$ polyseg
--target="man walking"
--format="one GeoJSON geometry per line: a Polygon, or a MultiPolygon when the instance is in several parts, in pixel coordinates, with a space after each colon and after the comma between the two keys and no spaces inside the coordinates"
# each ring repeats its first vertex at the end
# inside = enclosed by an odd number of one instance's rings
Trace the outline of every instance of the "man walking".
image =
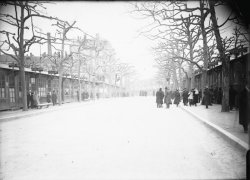
{"type": "Polygon", "coordinates": [[[180,100],[180,94],[178,88],[175,93],[174,105],[175,103],[177,107],[178,107],[180,100]]]}
{"type": "Polygon", "coordinates": [[[157,108],[161,108],[163,103],[164,93],[162,90],[162,88],[159,88],[159,91],[156,92],[156,98],[157,108]]]}
{"type": "Polygon", "coordinates": [[[209,90],[207,86],[206,85],[204,92],[204,98],[203,96],[204,100],[204,103],[206,107],[207,108],[208,108],[209,100],[209,95],[210,97],[209,92],[209,90]]]}
{"type": "Polygon", "coordinates": [[[30,108],[32,107],[31,104],[34,104],[30,102],[33,100],[33,96],[31,91],[30,89],[27,95],[27,107],[30,108]]]}

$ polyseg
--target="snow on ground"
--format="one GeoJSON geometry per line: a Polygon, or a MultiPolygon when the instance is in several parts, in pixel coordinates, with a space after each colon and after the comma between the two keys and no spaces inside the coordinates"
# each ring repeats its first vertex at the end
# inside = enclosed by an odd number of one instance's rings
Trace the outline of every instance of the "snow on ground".
{"type": "Polygon", "coordinates": [[[81,104],[77,107],[71,108],[7,122],[0,123],[1,137],[1,158],[1,180],[58,180],[107,179],[181,179],[244,178],[246,174],[245,169],[245,155],[216,134],[180,109],[174,106],[169,109],[161,108],[156,108],[155,97],[132,97],[127,98],[121,98],[97,100],[87,105],[81,104]]]}

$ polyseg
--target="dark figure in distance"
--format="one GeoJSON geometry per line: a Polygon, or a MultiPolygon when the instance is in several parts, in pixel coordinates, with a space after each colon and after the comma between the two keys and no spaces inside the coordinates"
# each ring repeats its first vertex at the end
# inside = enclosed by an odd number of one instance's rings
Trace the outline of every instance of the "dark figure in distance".
{"type": "Polygon", "coordinates": [[[204,104],[206,107],[207,108],[208,108],[209,102],[209,97],[210,99],[209,95],[210,97],[209,92],[210,94],[208,87],[206,86],[204,90],[204,98],[203,96],[204,100],[204,104]]]}
{"type": "Polygon", "coordinates": [[[165,91],[164,102],[166,104],[166,108],[169,108],[170,106],[171,103],[172,105],[171,98],[171,92],[167,89],[169,88],[165,87],[165,91]]]}
{"type": "Polygon", "coordinates": [[[164,91],[163,93],[162,88],[160,88],[159,91],[156,92],[156,98],[157,108],[158,108],[162,107],[164,95],[164,91]]]}
{"type": "Polygon", "coordinates": [[[177,108],[180,102],[180,94],[178,88],[175,92],[175,95],[174,104],[176,104],[177,108]]]}
{"type": "Polygon", "coordinates": [[[33,94],[30,89],[27,95],[27,107],[29,108],[33,108],[33,103],[34,105],[33,100],[33,94]]]}
{"type": "Polygon", "coordinates": [[[187,106],[188,102],[188,92],[185,87],[182,94],[183,102],[184,106],[187,106]]]}

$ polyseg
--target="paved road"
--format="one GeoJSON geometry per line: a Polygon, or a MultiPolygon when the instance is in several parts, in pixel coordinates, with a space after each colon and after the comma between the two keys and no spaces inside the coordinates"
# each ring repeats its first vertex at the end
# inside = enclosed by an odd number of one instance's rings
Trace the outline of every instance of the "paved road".
{"type": "Polygon", "coordinates": [[[51,180],[122,179],[208,179],[214,178],[218,179],[241,178],[246,177],[245,166],[245,155],[198,121],[179,108],[173,107],[169,109],[157,109],[153,98],[138,97],[140,98],[121,98],[97,101],[87,106],[83,105],[77,108],[52,112],[18,120],[0,123],[1,137],[1,180],[51,180]]]}

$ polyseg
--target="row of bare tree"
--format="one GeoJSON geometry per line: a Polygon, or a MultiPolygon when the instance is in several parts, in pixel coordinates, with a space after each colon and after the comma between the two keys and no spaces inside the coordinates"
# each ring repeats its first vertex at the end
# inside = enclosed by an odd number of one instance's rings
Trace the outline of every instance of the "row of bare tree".
{"type": "Polygon", "coordinates": [[[240,47],[248,45],[249,39],[247,31],[242,24],[241,19],[232,12],[228,16],[225,10],[225,17],[217,17],[216,13],[221,10],[221,8],[227,5],[225,2],[217,1],[200,0],[195,2],[183,1],[141,2],[134,3],[134,11],[132,12],[151,20],[151,22],[143,32],[141,33],[152,40],[157,42],[157,46],[153,48],[155,53],[157,65],[159,70],[158,79],[167,79],[168,83],[170,78],[173,82],[175,87],[179,87],[184,77],[187,83],[190,78],[192,83],[184,85],[188,88],[194,88],[194,78],[195,72],[200,72],[202,75],[201,87],[203,91],[208,82],[207,77],[207,70],[221,62],[222,66],[222,76],[223,80],[222,86],[223,94],[221,112],[229,111],[229,70],[230,52],[233,48],[238,50],[235,55],[240,51],[245,50],[240,47]],[[233,32],[224,37],[222,37],[223,28],[229,28],[224,26],[234,27],[233,32]]]}
{"type": "MultiPolygon", "coordinates": [[[[35,44],[43,44],[48,43],[49,47],[48,53],[43,54],[42,60],[49,63],[43,63],[49,65],[48,69],[55,70],[58,72],[59,76],[58,99],[60,105],[62,102],[61,88],[63,75],[67,73],[73,77],[78,77],[78,92],[81,92],[81,81],[86,73],[88,76],[88,80],[93,82],[93,86],[95,86],[96,78],[98,74],[102,74],[106,76],[110,76],[115,75],[115,84],[118,80],[118,78],[129,75],[134,72],[132,66],[124,63],[119,63],[118,59],[115,56],[115,50],[113,49],[108,41],[100,39],[98,35],[94,37],[84,32],[78,27],[76,25],[76,21],[70,23],[64,20],[46,15],[45,10],[46,3],[41,2],[17,1],[7,1],[1,4],[0,21],[1,28],[0,31],[1,38],[0,43],[0,52],[15,59],[19,67],[22,87],[22,92],[23,110],[27,111],[27,98],[26,100],[27,89],[25,81],[25,53],[30,52],[30,47],[35,44]],[[53,36],[47,33],[42,33],[36,24],[42,19],[47,19],[51,24],[51,29],[55,28],[55,35],[53,36]],[[78,34],[77,38],[68,38],[71,32],[78,34]],[[66,51],[67,47],[69,47],[70,51],[66,51]]],[[[95,87],[92,87],[95,95],[95,87]]],[[[81,93],[79,93],[81,99],[81,93]]]]}

